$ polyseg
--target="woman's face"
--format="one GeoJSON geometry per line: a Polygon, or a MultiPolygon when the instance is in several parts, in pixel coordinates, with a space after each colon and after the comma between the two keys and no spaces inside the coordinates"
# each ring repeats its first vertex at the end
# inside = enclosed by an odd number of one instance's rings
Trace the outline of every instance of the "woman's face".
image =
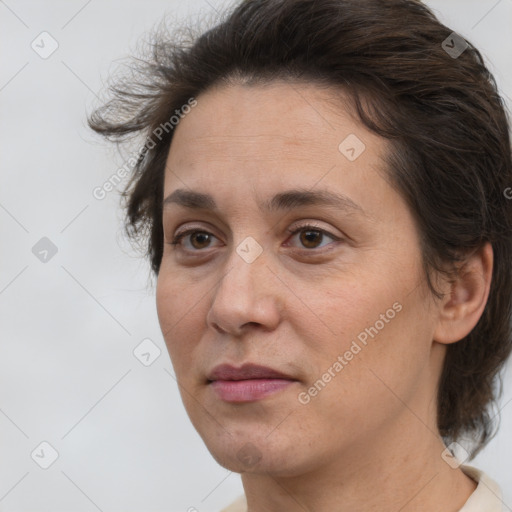
{"type": "Polygon", "coordinates": [[[340,458],[361,458],[405,432],[412,422],[429,422],[435,411],[434,391],[442,360],[440,347],[432,341],[437,312],[426,290],[417,232],[406,203],[383,177],[386,143],[332,102],[332,94],[313,85],[277,82],[264,86],[225,86],[206,91],[176,128],[166,167],[163,220],[165,245],[157,286],[157,304],[159,319],[187,412],[216,461],[232,470],[288,475],[304,473],[340,458]],[[280,380],[265,373],[211,375],[216,366],[227,363],[237,369],[248,363],[268,367],[288,377],[280,380]],[[175,236],[190,230],[176,246],[171,244],[175,236]]]}

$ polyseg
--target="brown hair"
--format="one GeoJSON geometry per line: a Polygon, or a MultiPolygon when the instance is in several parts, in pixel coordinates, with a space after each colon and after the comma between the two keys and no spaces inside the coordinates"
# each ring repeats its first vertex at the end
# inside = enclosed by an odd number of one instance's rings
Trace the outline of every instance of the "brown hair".
{"type": "Polygon", "coordinates": [[[349,95],[363,124],[390,142],[387,176],[409,205],[420,233],[426,279],[433,294],[440,297],[430,279],[432,271],[448,274],[470,252],[490,241],[494,252],[494,267],[489,298],[479,323],[465,339],[448,346],[438,391],[438,428],[446,444],[469,434],[473,440],[472,457],[496,434],[491,409],[501,392],[499,373],[512,349],[511,317],[512,303],[512,203],[504,193],[512,184],[512,168],[509,122],[494,79],[474,45],[451,35],[453,31],[440,23],[429,9],[417,0],[246,0],[233,7],[217,25],[190,39],[156,30],[150,59],[136,60],[129,79],[122,78],[111,88],[113,97],[89,116],[90,127],[113,141],[122,141],[130,135],[142,134],[147,140],[125,192],[127,233],[135,240],[147,240],[147,251],[153,272],[158,275],[163,249],[162,214],[164,167],[174,131],[168,120],[177,111],[214,84],[231,83],[264,84],[276,79],[300,80],[336,87],[349,95]],[[451,47],[459,50],[460,56],[448,51],[451,47]]]}

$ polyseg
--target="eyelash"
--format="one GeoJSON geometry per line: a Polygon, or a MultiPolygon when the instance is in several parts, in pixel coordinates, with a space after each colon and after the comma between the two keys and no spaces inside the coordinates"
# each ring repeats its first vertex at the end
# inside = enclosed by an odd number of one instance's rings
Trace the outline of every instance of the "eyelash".
{"type": "MultiPolygon", "coordinates": [[[[288,233],[292,236],[303,231],[316,231],[331,238],[335,241],[340,241],[342,238],[337,237],[325,230],[316,225],[312,224],[307,224],[296,228],[287,230],[288,233]]],[[[176,246],[181,245],[181,240],[187,236],[196,233],[201,233],[216,236],[211,233],[205,230],[194,228],[190,228],[192,229],[187,230],[182,233],[177,234],[170,243],[171,245],[176,246]]],[[[310,252],[316,249],[309,249],[305,248],[304,250],[310,252]]],[[[201,252],[201,250],[196,250],[193,252],[201,252]]]]}

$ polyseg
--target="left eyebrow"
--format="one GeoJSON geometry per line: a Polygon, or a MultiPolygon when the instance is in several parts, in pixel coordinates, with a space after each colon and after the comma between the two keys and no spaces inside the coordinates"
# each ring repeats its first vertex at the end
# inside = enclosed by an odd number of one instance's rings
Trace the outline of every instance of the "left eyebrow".
{"type": "MultiPolygon", "coordinates": [[[[363,208],[347,196],[327,190],[314,190],[292,189],[276,194],[270,199],[258,205],[260,210],[272,212],[279,211],[287,211],[311,205],[328,206],[341,210],[354,213],[356,212],[366,216],[363,208]]],[[[196,209],[209,210],[218,212],[218,207],[212,195],[184,189],[177,189],[166,197],[163,203],[164,207],[175,204],[191,209],[196,209]]]]}

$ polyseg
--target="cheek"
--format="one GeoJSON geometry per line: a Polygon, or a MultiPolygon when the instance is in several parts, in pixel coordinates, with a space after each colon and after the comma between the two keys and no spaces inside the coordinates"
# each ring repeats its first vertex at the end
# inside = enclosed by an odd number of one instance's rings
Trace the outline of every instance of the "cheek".
{"type": "Polygon", "coordinates": [[[349,275],[340,273],[343,277],[338,277],[325,282],[320,288],[311,289],[303,303],[307,306],[301,315],[296,315],[294,319],[300,322],[300,329],[305,335],[308,345],[308,350],[318,352],[319,357],[328,357],[322,363],[332,362],[351,347],[352,341],[357,340],[358,336],[362,339],[370,337],[365,332],[365,328],[372,326],[379,320],[379,315],[392,307],[396,296],[384,288],[376,285],[371,286],[372,280],[362,275],[349,275]]]}
{"type": "Polygon", "coordinates": [[[177,318],[176,313],[177,302],[175,294],[175,289],[171,284],[170,280],[161,271],[158,277],[156,291],[156,303],[157,313],[162,333],[166,341],[172,329],[172,320],[177,318]]]}
{"type": "Polygon", "coordinates": [[[172,275],[160,272],[157,282],[156,293],[156,307],[160,326],[173,366],[183,364],[183,360],[187,358],[193,345],[193,341],[196,337],[193,331],[202,325],[198,318],[201,313],[202,303],[198,301],[198,297],[191,292],[192,287],[179,282],[179,279],[172,275]]]}
{"type": "Polygon", "coordinates": [[[431,340],[431,320],[424,312],[424,300],[417,294],[383,292],[379,296],[377,289],[372,302],[359,303],[340,316],[338,322],[344,333],[332,348],[329,357],[323,360],[316,379],[322,379],[329,367],[336,376],[311,402],[318,414],[323,416],[327,424],[334,425],[341,423],[349,429],[374,429],[387,419],[400,413],[404,405],[413,401],[421,382],[425,383],[427,378],[431,340]],[[342,326],[344,317],[347,326],[342,326]],[[337,359],[339,364],[333,367],[337,359]]]}
{"type": "Polygon", "coordinates": [[[310,374],[312,386],[318,379],[330,381],[325,387],[335,391],[332,395],[327,391],[323,397],[329,401],[340,401],[340,395],[356,408],[358,400],[374,402],[370,395],[380,396],[381,392],[390,394],[385,385],[406,390],[409,382],[427,364],[431,339],[432,318],[428,315],[426,301],[414,283],[415,273],[411,272],[407,281],[400,279],[389,264],[388,272],[371,275],[353,274],[334,281],[320,293],[310,294],[308,299],[309,313],[301,317],[299,330],[303,333],[314,371],[310,374]]]}

